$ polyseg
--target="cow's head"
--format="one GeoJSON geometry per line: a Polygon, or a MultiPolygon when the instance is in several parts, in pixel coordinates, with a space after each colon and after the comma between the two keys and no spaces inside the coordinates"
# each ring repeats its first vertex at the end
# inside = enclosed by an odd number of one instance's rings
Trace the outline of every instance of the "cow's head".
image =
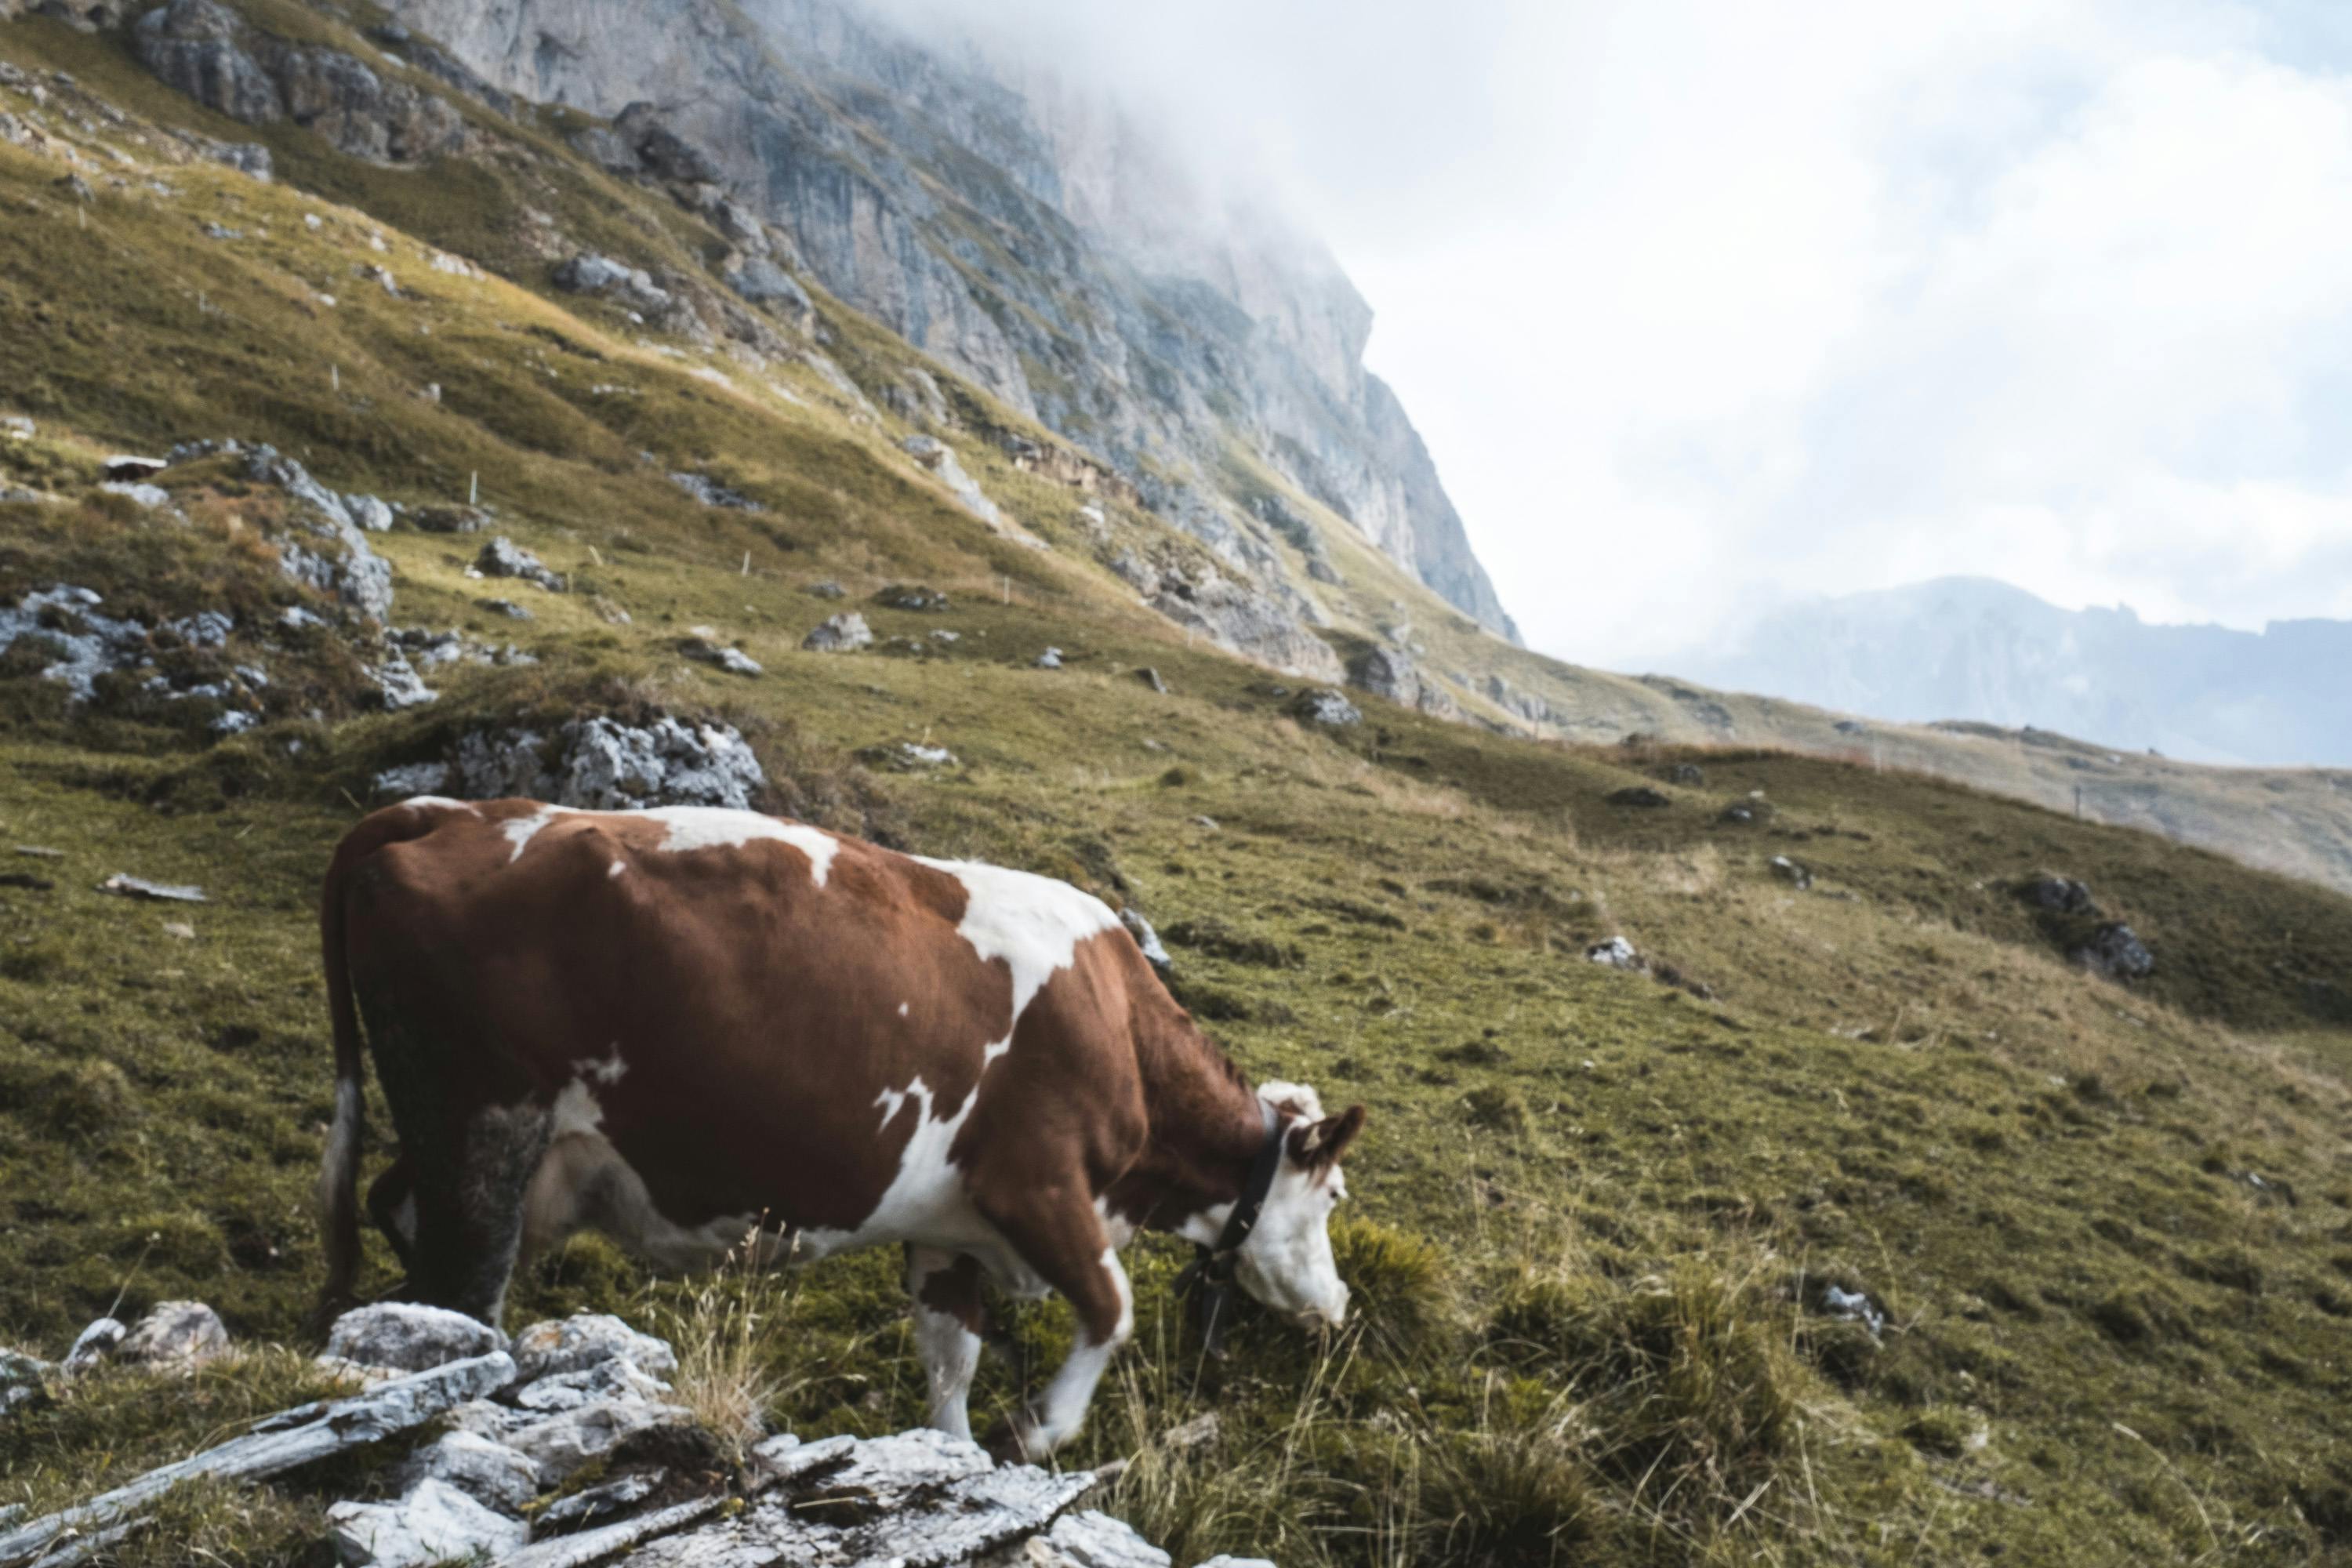
{"type": "Polygon", "coordinates": [[[1258,1220],[1235,1258],[1235,1279],[1251,1296],[1276,1311],[1310,1323],[1336,1327],[1344,1321],[1350,1295],[1339,1276],[1327,1227],[1330,1213],[1346,1193],[1339,1160],[1364,1123],[1366,1110],[1360,1104],[1327,1119],[1315,1090],[1299,1085],[1267,1083],[1257,1091],[1279,1118],[1283,1155],[1258,1220]]]}

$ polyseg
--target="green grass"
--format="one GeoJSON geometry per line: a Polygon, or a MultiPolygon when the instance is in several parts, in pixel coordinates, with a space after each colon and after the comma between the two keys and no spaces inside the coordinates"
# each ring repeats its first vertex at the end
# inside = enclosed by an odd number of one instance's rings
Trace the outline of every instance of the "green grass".
{"type": "MultiPolygon", "coordinates": [[[[1361,1313],[1327,1344],[1245,1312],[1225,1361],[1202,1361],[1171,1293],[1182,1249],[1147,1243],[1134,1261],[1141,1327],[1074,1459],[1135,1458],[1110,1501],[1191,1561],[1227,1549],[1297,1564],[1425,1563],[2317,1563],[2352,1548],[2344,1335],[2352,1312],[2352,1181],[2346,1178],[2352,903],[2313,886],[1914,773],[1756,748],[1573,748],[1505,738],[1369,703],[1362,729],[1310,732],[1285,716],[1284,679],[1175,637],[1104,574],[1071,519],[1078,498],[960,437],[963,462],[1055,550],[990,537],[803,368],[672,358],[590,306],[431,270],[418,239],[503,262],[491,184],[403,206],[404,173],[349,168],[291,138],[270,188],[198,164],[169,172],[176,198],[104,187],[82,228],[49,189],[53,166],[0,147],[0,280],[16,398],[44,438],[0,446],[4,474],[77,499],[0,510],[0,595],[63,579],[154,619],[227,603],[284,700],[259,731],[213,746],[183,716],[112,687],[76,714],[20,660],[0,665],[0,867],[51,887],[0,883],[0,1337],[53,1355],[97,1312],[200,1296],[248,1343],[292,1342],[321,1270],[307,1205],[331,1090],[311,901],[328,855],[383,764],[436,753],[469,727],[652,706],[726,715],[762,750],[784,808],[911,847],[1045,870],[1138,905],[1171,937],[1181,993],[1248,1069],[1371,1106],[1337,1243],[1361,1313]],[[347,650],[257,630],[294,596],[261,542],[274,501],[218,461],[166,475],[189,523],[84,496],[99,454],[200,433],[273,440],[339,487],[447,502],[478,472],[500,528],[576,581],[517,624],[480,609],[468,539],[393,532],[400,625],[457,626],[540,653],[538,668],[451,671],[435,708],[365,714],[347,650]],[[2081,973],[2011,889],[2043,868],[2080,878],[2158,952],[2157,974],[2129,990],[2081,973]],[[803,654],[805,630],[843,606],[923,653],[803,654]],[[963,765],[939,776],[870,775],[856,754],[906,738],[948,745],[963,765]],[[751,682],[684,661],[677,639],[707,624],[769,667],[751,682]],[[760,497],[761,516],[697,508],[662,477],[692,465],[760,497]],[[96,889],[115,870],[205,887],[204,907],[141,905],[96,889]],[[1882,1339],[1819,1310],[1822,1283],[1866,1291],[1888,1314],[1882,1339]],[[1623,933],[1651,959],[1656,978],[1587,963],[1586,944],[1623,933]],[[946,613],[897,612],[869,601],[892,581],[947,589],[946,613]],[[1606,804],[1637,781],[1669,794],[1663,812],[1606,804]],[[390,266],[408,300],[350,277],[361,260],[390,266]],[[1722,813],[1760,791],[1772,810],[1743,826],[1722,813]],[[1780,854],[1813,872],[1804,893],[1770,873],[1780,854]],[[253,237],[202,240],[215,217],[253,237]]],[[[844,1258],[792,1282],[652,1280],[600,1238],[581,1237],[519,1282],[515,1317],[610,1306],[712,1347],[706,1383],[766,1392],[771,1418],[810,1433],[910,1426],[924,1404],[892,1257],[844,1258]]],[[[0,1438],[0,1489],[44,1504],[197,1441],[294,1391],[259,1375],[215,1405],[98,1384],[0,1438]]],[[[0,36],[16,58],[69,68],[137,114],[201,125],[99,39],[28,21],[0,36]]],[[[256,1560],[315,1527],[320,1485],[201,1507],[187,1537],[256,1560]]],[[[546,152],[558,196],[684,264],[696,240],[682,215],[546,152]]],[[[1332,521],[1341,635],[1365,635],[1399,576],[1332,521]]],[[[1420,599],[1437,668],[1482,651],[1525,686],[1550,677],[1454,627],[1420,599]]],[[[1638,682],[1589,677],[1590,710],[1636,729],[1676,700],[1638,682]]],[[[915,356],[831,304],[841,360],[872,378],[915,356]]],[[[1051,1306],[1016,1315],[1034,1380],[1070,1333],[1051,1306]]],[[[1018,1370],[991,1358],[977,1393],[983,1420],[1020,1396],[1018,1370]]],[[[1114,501],[1115,537],[1185,548],[1114,501]]]]}

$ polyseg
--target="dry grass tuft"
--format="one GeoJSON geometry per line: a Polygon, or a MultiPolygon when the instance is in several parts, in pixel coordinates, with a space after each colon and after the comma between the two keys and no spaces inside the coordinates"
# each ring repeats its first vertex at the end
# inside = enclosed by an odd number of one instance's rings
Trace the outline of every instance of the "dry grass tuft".
{"type": "Polygon", "coordinates": [[[673,1381],[673,1398],[718,1440],[730,1460],[740,1467],[766,1430],[767,1412],[793,1393],[797,1381],[790,1373],[785,1334],[796,1289],[796,1278],[779,1267],[761,1232],[755,1230],[682,1300],[661,1309],[660,1332],[671,1342],[679,1362],[673,1381]]]}

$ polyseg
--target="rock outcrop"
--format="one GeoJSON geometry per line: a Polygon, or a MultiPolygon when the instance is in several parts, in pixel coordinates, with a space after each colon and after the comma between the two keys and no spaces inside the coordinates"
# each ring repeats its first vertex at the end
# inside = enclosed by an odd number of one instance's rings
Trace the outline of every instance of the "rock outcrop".
{"type": "Polygon", "coordinates": [[[141,16],[133,27],[133,46],[141,60],[163,80],[231,119],[255,126],[289,119],[324,136],[345,153],[380,163],[404,163],[463,150],[471,139],[465,119],[441,96],[396,77],[381,74],[352,54],[322,46],[296,44],[247,26],[236,12],[214,0],[174,0],[141,16]]]}
{"type": "MultiPolygon", "coordinates": [[[[698,1462],[692,1476],[673,1473],[678,1456],[717,1452],[669,1384],[679,1364],[670,1345],[605,1315],[583,1315],[526,1328],[507,1352],[496,1329],[435,1309],[383,1303],[347,1314],[333,1325],[324,1368],[362,1392],[263,1418],[245,1433],[65,1511],[21,1523],[0,1510],[0,1563],[46,1560],[55,1542],[73,1542],[58,1561],[79,1561],[136,1531],[178,1485],[203,1480],[250,1483],[444,1419],[450,1428],[412,1452],[392,1475],[392,1495],[329,1504],[325,1519],[335,1560],[354,1568],[421,1568],[449,1562],[494,1562],[507,1568],[582,1568],[623,1557],[642,1568],[736,1563],[960,1564],[995,1568],[1171,1568],[1171,1559],[1114,1517],[1076,1507],[1105,1476],[996,1462],[974,1442],[929,1429],[808,1442],[789,1432],[760,1440],[744,1467],[698,1462]]],[[[0,1351],[0,1413],[45,1401],[56,1367],[0,1351]]],[[[228,1348],[209,1307],[175,1302],[157,1313],[210,1321],[218,1354],[228,1348]]]]}
{"type": "Polygon", "coordinates": [[[667,805],[709,805],[745,809],[755,807],[768,787],[764,771],[741,733],[728,724],[690,722],[662,713],[640,724],[600,715],[568,720],[547,735],[531,729],[469,731],[458,740],[451,755],[398,765],[377,773],[373,785],[381,798],[437,794],[467,800],[525,796],[583,809],[632,809],[667,805]]]}

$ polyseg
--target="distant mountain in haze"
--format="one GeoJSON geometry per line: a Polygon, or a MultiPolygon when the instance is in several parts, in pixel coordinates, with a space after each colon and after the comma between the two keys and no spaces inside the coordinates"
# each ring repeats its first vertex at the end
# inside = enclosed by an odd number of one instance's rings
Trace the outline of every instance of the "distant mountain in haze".
{"type": "Polygon", "coordinates": [[[2352,764],[2352,623],[2324,620],[2273,622],[2259,634],[2216,626],[2146,624],[2127,607],[2064,610],[2006,584],[1984,578],[1948,578],[1900,588],[1801,602],[1769,613],[1733,637],[1674,662],[1676,673],[1713,685],[1778,696],[1890,721],[1965,720],[2053,730],[2120,749],[2154,749],[2184,760],[2255,764],[2352,764]]]}

